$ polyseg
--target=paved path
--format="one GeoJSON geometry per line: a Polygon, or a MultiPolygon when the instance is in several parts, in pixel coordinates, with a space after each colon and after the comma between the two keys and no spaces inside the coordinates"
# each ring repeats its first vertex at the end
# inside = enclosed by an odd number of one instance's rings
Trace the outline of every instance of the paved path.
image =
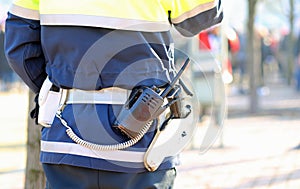
{"type": "MultiPolygon", "coordinates": [[[[220,143],[220,139],[216,141],[212,148],[205,153],[201,155],[199,148],[195,150],[188,150],[182,153],[182,164],[178,169],[178,177],[176,181],[175,189],[277,189],[300,189],[300,149],[294,150],[292,149],[300,144],[300,94],[296,93],[291,87],[286,86],[283,82],[273,80],[268,83],[268,95],[259,97],[259,112],[253,115],[248,115],[249,104],[248,97],[236,94],[229,94],[228,103],[229,117],[225,122],[223,128],[222,143],[225,148],[218,148],[220,143]]],[[[208,126],[203,126],[198,129],[198,136],[206,130],[208,126]]]]}
{"type": "Polygon", "coordinates": [[[176,181],[176,189],[197,189],[241,189],[268,189],[296,189],[300,188],[300,150],[291,150],[300,143],[300,138],[299,134],[300,128],[300,119],[292,117],[268,116],[262,116],[260,117],[249,117],[228,119],[224,129],[223,140],[224,148],[218,148],[217,141],[214,147],[203,154],[199,153],[199,150],[190,150],[182,153],[182,164],[178,169],[178,177],[176,181]]]}

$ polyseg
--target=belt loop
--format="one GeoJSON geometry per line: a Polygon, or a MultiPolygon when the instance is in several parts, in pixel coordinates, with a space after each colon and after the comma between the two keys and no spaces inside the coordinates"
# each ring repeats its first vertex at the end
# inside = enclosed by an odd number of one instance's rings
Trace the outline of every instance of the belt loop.
{"type": "Polygon", "coordinates": [[[62,89],[61,87],[60,91],[61,89],[61,97],[59,105],[59,107],[58,111],[61,111],[59,112],[63,111],[64,108],[66,104],[67,94],[68,96],[68,90],[66,89],[62,89]]]}

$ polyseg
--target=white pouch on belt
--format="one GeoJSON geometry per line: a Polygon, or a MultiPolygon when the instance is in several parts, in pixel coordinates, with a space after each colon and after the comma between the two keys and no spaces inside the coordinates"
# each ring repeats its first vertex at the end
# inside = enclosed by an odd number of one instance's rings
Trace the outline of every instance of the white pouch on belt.
{"type": "Polygon", "coordinates": [[[51,125],[60,106],[60,103],[62,95],[62,91],[60,88],[57,92],[57,90],[52,90],[53,85],[51,81],[47,77],[42,86],[40,90],[38,101],[39,106],[38,123],[43,126],[46,127],[51,127],[51,125]]]}

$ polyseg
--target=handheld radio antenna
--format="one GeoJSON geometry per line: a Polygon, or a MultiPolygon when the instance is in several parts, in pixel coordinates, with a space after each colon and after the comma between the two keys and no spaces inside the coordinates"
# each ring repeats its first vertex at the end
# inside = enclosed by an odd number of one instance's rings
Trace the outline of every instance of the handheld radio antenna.
{"type": "Polygon", "coordinates": [[[178,72],[174,79],[173,79],[166,89],[162,92],[161,97],[163,98],[167,96],[170,91],[171,91],[175,84],[179,79],[183,72],[187,66],[189,64],[190,60],[191,59],[187,58],[180,70],[178,72]]]}

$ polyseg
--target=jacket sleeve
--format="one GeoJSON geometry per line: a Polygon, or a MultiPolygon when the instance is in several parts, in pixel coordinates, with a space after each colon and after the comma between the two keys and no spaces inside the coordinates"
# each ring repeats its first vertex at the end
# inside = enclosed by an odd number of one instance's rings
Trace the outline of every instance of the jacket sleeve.
{"type": "Polygon", "coordinates": [[[187,37],[191,37],[197,34],[203,30],[215,25],[221,22],[223,18],[223,12],[222,7],[221,0],[172,0],[171,8],[169,11],[169,15],[170,21],[174,26],[182,35],[187,37]]]}
{"type": "Polygon", "coordinates": [[[6,21],[5,34],[5,53],[9,64],[12,68],[21,78],[25,83],[33,92],[38,93],[45,78],[46,78],[45,65],[45,60],[41,45],[40,38],[40,24],[39,20],[30,19],[12,14],[13,13],[8,13],[8,17],[6,21]]]}

